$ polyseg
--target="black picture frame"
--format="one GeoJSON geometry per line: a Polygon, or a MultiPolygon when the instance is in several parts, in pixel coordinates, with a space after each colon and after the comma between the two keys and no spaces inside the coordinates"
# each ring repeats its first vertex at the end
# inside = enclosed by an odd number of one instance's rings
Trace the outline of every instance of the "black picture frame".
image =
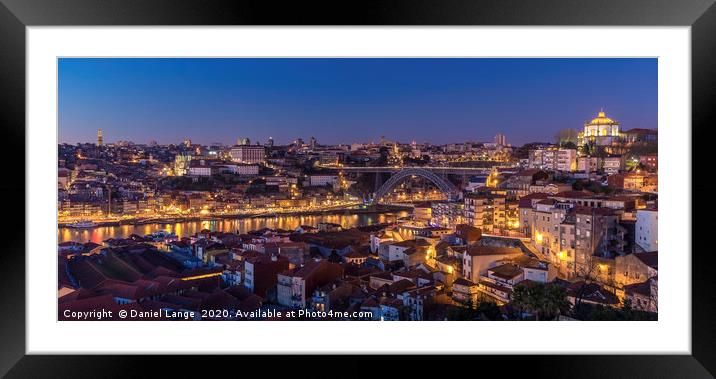
{"type": "MultiPolygon", "coordinates": [[[[714,257],[707,244],[710,222],[697,219],[714,208],[708,196],[716,187],[707,175],[710,170],[707,144],[713,134],[716,97],[716,7],[713,0],[670,1],[666,0],[582,0],[570,1],[548,0],[498,0],[482,1],[460,0],[352,1],[275,3],[267,1],[145,0],[0,0],[0,126],[4,132],[7,161],[0,187],[8,218],[0,260],[0,373],[12,377],[84,377],[145,376],[151,373],[136,366],[143,363],[149,364],[167,377],[186,374],[185,365],[169,362],[170,357],[110,356],[45,356],[25,354],[25,284],[25,242],[32,234],[31,225],[25,225],[25,204],[33,199],[25,196],[25,146],[33,142],[25,140],[25,59],[26,27],[45,25],[424,25],[521,25],[690,26],[692,34],[692,127],[676,125],[692,136],[692,173],[703,174],[692,180],[692,198],[699,200],[697,213],[691,219],[692,236],[678,236],[684,240],[685,251],[666,253],[679,254],[688,260],[688,245],[692,250],[692,355],[637,355],[593,356],[587,355],[527,357],[469,357],[469,365],[475,376],[480,374],[476,367],[504,368],[512,375],[564,377],[682,377],[711,377],[716,371],[716,343],[714,257]]],[[[323,360],[341,363],[341,371],[323,371],[326,375],[375,371],[378,360],[390,363],[391,358],[331,357],[323,360]]],[[[255,357],[193,357],[191,366],[238,371],[244,364],[258,363],[255,357]]],[[[306,366],[302,357],[283,357],[282,363],[260,362],[271,369],[271,376],[296,373],[306,366]]],[[[426,374],[433,364],[392,366],[402,377],[413,371],[426,374]]],[[[618,347],[619,339],[629,336],[611,336],[618,347]]],[[[692,207],[687,198],[682,206],[692,207]]],[[[245,375],[255,370],[241,369],[245,375]]]]}

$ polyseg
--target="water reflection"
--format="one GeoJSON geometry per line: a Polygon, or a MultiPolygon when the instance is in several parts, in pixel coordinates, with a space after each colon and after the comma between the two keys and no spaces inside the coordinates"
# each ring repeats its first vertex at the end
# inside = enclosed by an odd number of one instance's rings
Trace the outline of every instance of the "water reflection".
{"type": "Polygon", "coordinates": [[[374,214],[291,216],[283,216],[260,218],[232,219],[195,221],[169,224],[127,225],[82,229],[60,228],[58,232],[58,243],[69,241],[100,243],[108,238],[125,238],[132,234],[145,235],[160,230],[170,231],[181,237],[189,236],[197,233],[203,229],[228,232],[243,233],[263,228],[282,229],[294,229],[301,225],[308,225],[315,226],[321,222],[327,222],[339,224],[345,228],[381,223],[392,222],[398,218],[408,216],[408,211],[374,214]]]}

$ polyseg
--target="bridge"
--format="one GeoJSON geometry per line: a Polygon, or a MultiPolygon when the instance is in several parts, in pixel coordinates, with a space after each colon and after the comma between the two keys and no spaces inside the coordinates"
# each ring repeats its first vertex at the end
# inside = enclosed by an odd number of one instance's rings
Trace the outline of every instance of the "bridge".
{"type": "Polygon", "coordinates": [[[394,166],[372,167],[357,167],[353,166],[349,167],[343,167],[323,166],[323,167],[346,172],[359,173],[396,173],[406,169],[417,168],[441,174],[471,175],[484,174],[489,174],[493,168],[490,167],[466,167],[444,166],[420,166],[410,167],[394,166]]]}
{"type": "Polygon", "coordinates": [[[422,167],[410,167],[399,170],[376,190],[372,202],[374,204],[378,203],[381,199],[391,191],[399,184],[406,179],[410,178],[413,176],[423,177],[431,182],[451,200],[454,200],[458,198],[460,194],[460,190],[447,180],[430,170],[422,167]]]}
{"type": "Polygon", "coordinates": [[[494,168],[500,166],[496,165],[492,167],[473,167],[467,166],[463,167],[449,166],[390,166],[368,167],[358,167],[354,166],[344,167],[337,167],[323,166],[323,167],[337,170],[345,174],[362,174],[371,173],[375,174],[375,182],[374,191],[377,193],[382,184],[382,175],[387,173],[394,175],[402,172],[406,170],[410,170],[417,169],[426,175],[417,175],[425,177],[431,173],[441,176],[441,181],[448,183],[447,175],[456,175],[461,177],[461,185],[466,187],[469,176],[478,175],[485,176],[489,175],[494,168]]]}

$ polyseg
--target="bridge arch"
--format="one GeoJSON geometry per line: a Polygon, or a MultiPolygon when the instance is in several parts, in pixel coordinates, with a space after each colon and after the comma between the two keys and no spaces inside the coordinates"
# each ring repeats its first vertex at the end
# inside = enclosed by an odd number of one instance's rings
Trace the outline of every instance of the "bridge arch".
{"type": "Polygon", "coordinates": [[[376,191],[372,202],[375,204],[406,178],[413,176],[417,176],[422,177],[428,180],[438,187],[438,189],[447,195],[449,199],[456,199],[458,196],[460,191],[451,183],[430,170],[419,168],[406,168],[395,173],[376,191]]]}

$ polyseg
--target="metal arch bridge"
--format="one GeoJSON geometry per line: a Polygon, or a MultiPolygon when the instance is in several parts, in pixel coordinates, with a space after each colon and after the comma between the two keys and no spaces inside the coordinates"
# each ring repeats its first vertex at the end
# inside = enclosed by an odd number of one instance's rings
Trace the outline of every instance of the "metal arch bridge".
{"type": "Polygon", "coordinates": [[[428,169],[414,167],[412,168],[406,168],[397,172],[393,175],[376,191],[372,201],[373,204],[375,204],[397,185],[405,179],[414,176],[420,176],[430,181],[438,187],[438,189],[447,195],[449,199],[454,199],[458,198],[460,191],[450,182],[428,169]]]}
{"type": "MultiPolygon", "coordinates": [[[[493,167],[471,167],[449,166],[415,166],[415,168],[420,168],[442,174],[472,175],[477,174],[489,174],[493,169],[493,167]]],[[[412,167],[394,166],[372,167],[361,167],[357,166],[353,167],[349,166],[343,167],[339,167],[323,166],[326,168],[333,169],[347,173],[389,173],[393,174],[412,167]]]]}

